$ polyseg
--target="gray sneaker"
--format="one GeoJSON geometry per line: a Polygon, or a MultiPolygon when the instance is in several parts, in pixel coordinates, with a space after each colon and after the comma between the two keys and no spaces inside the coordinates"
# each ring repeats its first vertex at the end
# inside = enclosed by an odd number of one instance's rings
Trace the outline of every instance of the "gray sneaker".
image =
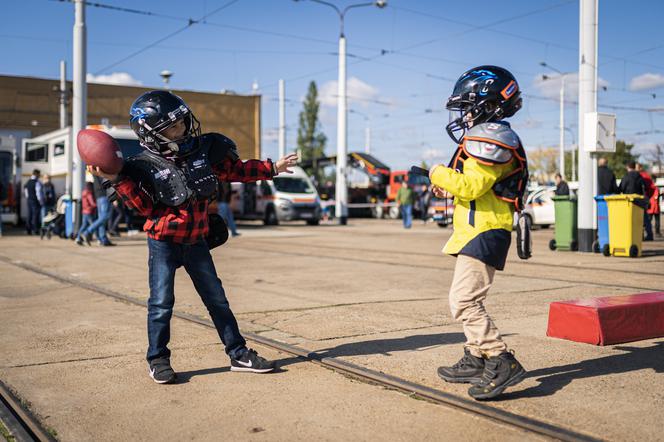
{"type": "Polygon", "coordinates": [[[437,371],[438,375],[447,382],[454,383],[475,383],[480,381],[485,367],[485,361],[483,358],[472,355],[466,347],[464,350],[464,355],[457,363],[450,367],[439,367],[437,371]]]}
{"type": "Polygon", "coordinates": [[[527,372],[516,359],[512,352],[504,352],[499,355],[488,359],[485,364],[485,368],[480,382],[472,386],[468,391],[469,395],[475,399],[481,400],[492,399],[499,395],[508,387],[513,386],[521,382],[525,377],[527,372]]]}

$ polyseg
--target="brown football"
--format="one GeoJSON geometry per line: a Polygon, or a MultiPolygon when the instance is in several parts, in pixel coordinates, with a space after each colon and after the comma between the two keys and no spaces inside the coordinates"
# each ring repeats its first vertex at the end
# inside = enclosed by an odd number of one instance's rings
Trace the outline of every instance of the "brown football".
{"type": "Polygon", "coordinates": [[[79,132],[77,138],[77,146],[81,159],[88,165],[96,166],[106,173],[111,174],[116,174],[120,172],[123,166],[123,156],[119,146],[114,138],[104,132],[92,129],[84,129],[79,132]]]}

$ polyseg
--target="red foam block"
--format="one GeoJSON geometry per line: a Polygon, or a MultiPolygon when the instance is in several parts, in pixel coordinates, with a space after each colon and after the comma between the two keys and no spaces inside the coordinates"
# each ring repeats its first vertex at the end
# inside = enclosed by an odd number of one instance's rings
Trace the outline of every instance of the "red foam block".
{"type": "Polygon", "coordinates": [[[608,345],[664,336],[664,292],[655,292],[631,295],[603,297],[599,298],[559,302],[550,303],[547,334],[548,336],[597,345],[608,345]]]}

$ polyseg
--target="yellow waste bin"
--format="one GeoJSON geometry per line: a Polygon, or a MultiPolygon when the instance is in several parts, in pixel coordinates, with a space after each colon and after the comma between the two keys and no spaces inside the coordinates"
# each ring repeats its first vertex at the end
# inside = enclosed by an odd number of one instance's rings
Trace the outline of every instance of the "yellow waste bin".
{"type": "Polygon", "coordinates": [[[637,257],[641,256],[642,246],[644,209],[643,206],[643,196],[636,194],[622,194],[618,195],[608,195],[604,196],[608,206],[609,224],[609,240],[610,254],[614,256],[622,256],[637,257]]]}

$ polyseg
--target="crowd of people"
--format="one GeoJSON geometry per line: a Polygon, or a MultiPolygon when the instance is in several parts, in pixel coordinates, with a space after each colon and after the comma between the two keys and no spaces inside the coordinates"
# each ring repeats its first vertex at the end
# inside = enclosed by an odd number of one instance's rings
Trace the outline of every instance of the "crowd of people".
{"type": "MultiPolygon", "coordinates": [[[[132,235],[138,232],[133,226],[133,215],[130,209],[117,201],[111,202],[99,178],[95,176],[92,181],[86,182],[81,197],[81,208],[82,216],[80,226],[74,236],[78,245],[91,245],[95,236],[100,246],[111,246],[116,245],[108,238],[120,236],[119,224],[125,222],[127,234],[132,235]]],[[[58,196],[49,174],[42,175],[40,169],[34,169],[30,177],[23,187],[23,195],[26,202],[27,212],[25,220],[26,235],[38,235],[42,238],[46,237],[50,239],[52,235],[65,237],[64,202],[58,196]]]]}
{"type": "MultiPolygon", "coordinates": [[[[642,163],[631,161],[626,164],[626,172],[618,184],[614,172],[609,168],[607,159],[603,157],[598,159],[597,182],[597,195],[630,194],[635,194],[644,197],[639,203],[644,209],[644,241],[654,241],[654,235],[661,236],[660,192],[655,182],[642,163]],[[655,226],[653,232],[653,221],[655,226]]],[[[556,188],[554,193],[558,196],[570,195],[570,190],[560,173],[556,173],[555,178],[556,188]]]]}

